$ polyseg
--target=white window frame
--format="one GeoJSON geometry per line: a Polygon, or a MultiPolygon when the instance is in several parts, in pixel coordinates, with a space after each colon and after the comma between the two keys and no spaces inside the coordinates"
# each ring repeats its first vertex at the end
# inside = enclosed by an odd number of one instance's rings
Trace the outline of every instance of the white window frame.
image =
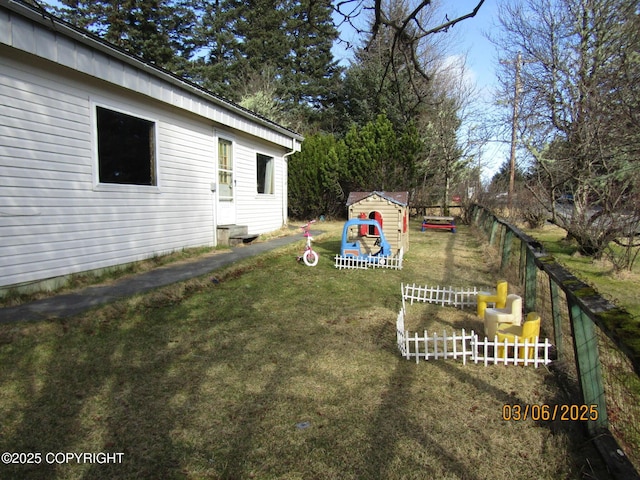
{"type": "Polygon", "coordinates": [[[215,150],[216,160],[216,181],[218,185],[217,189],[218,191],[218,199],[221,201],[233,201],[235,198],[236,175],[235,168],[235,161],[236,143],[234,138],[230,136],[222,134],[216,134],[215,150]],[[221,168],[220,167],[220,143],[221,141],[229,143],[231,151],[230,159],[231,163],[230,168],[222,170],[231,174],[231,183],[230,187],[231,191],[231,195],[223,195],[220,179],[221,168]]]}
{"type": "Polygon", "coordinates": [[[121,108],[108,101],[96,100],[90,101],[90,113],[92,133],[92,145],[94,190],[99,191],[132,192],[160,193],[161,182],[159,168],[159,158],[158,119],[142,114],[139,112],[121,108]],[[153,185],[148,185],[129,183],[104,183],[100,181],[100,162],[98,145],[99,139],[97,109],[100,108],[132,117],[151,123],[153,139],[152,152],[153,157],[152,176],[155,181],[153,185]]]}
{"type": "Polygon", "coordinates": [[[272,155],[256,152],[255,158],[256,160],[256,167],[255,171],[256,177],[256,191],[258,196],[271,196],[275,195],[276,157],[272,155]],[[259,175],[260,171],[260,159],[262,158],[271,159],[267,162],[264,174],[264,180],[260,179],[259,175]],[[263,187],[263,192],[260,191],[261,182],[263,187]],[[269,188],[267,188],[267,182],[269,182],[269,188]]]}

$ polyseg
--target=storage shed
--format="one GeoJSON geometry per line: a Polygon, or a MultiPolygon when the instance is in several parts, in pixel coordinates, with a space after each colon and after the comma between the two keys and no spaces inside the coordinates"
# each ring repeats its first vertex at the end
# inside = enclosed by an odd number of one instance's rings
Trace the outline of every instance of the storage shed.
{"type": "MultiPolygon", "coordinates": [[[[374,191],[372,192],[351,192],[347,200],[348,218],[364,218],[378,220],[382,227],[385,238],[390,243],[393,255],[397,255],[401,250],[406,253],[409,249],[409,211],[408,206],[409,192],[392,192],[374,191]]],[[[376,228],[372,226],[364,228],[360,233],[362,244],[368,249],[375,251],[374,243],[379,236],[376,228]]]]}

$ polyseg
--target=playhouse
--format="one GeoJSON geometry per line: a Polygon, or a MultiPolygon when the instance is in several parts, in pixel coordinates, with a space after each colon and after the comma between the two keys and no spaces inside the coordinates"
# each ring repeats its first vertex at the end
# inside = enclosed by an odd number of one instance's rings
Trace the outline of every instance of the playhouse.
{"type": "MultiPolygon", "coordinates": [[[[351,192],[347,200],[348,214],[349,219],[359,218],[376,220],[381,226],[387,240],[391,247],[391,255],[398,255],[402,249],[405,254],[409,248],[409,227],[408,192],[390,192],[375,191],[371,192],[351,192]]],[[[375,225],[361,225],[358,232],[353,232],[358,235],[361,244],[367,249],[373,251],[380,248],[374,245],[380,236],[375,225]]]]}

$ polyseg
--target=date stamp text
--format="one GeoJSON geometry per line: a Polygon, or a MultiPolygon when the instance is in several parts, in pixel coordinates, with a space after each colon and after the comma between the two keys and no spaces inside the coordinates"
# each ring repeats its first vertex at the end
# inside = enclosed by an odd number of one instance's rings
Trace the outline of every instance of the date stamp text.
{"type": "Polygon", "coordinates": [[[524,421],[528,420],[539,421],[553,421],[557,420],[564,421],[597,421],[599,417],[598,410],[598,406],[594,404],[590,405],[578,404],[557,404],[553,405],[547,404],[504,404],[502,410],[502,419],[505,421],[524,421]]]}

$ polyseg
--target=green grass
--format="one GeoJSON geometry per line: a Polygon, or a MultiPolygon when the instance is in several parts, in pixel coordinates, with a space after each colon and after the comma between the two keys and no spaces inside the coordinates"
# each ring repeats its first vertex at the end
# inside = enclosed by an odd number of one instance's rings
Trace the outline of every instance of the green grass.
{"type": "MultiPolygon", "coordinates": [[[[546,225],[543,229],[529,230],[528,233],[542,241],[546,250],[561,264],[584,282],[594,287],[600,294],[631,314],[634,318],[629,322],[627,314],[617,319],[615,312],[611,315],[603,315],[602,319],[605,325],[612,325],[617,329],[618,344],[626,345],[627,351],[637,352],[640,339],[640,299],[637,293],[640,289],[640,264],[636,264],[632,271],[617,272],[607,260],[595,260],[579,255],[576,243],[565,240],[566,232],[555,225],[546,225]]],[[[636,466],[640,465],[640,410],[639,406],[640,380],[627,358],[613,343],[601,335],[599,347],[599,359],[605,387],[609,426],[619,443],[636,466]]]]}
{"type": "Polygon", "coordinates": [[[636,262],[632,271],[616,272],[610,263],[605,260],[596,260],[580,255],[576,244],[565,241],[566,231],[556,226],[548,224],[541,229],[533,230],[526,230],[528,234],[537,238],[543,243],[546,251],[555,257],[558,262],[562,264],[576,276],[586,283],[594,286],[598,292],[616,304],[624,308],[636,318],[640,318],[640,297],[638,293],[640,289],[640,262],[636,262]]]}
{"type": "MultiPolygon", "coordinates": [[[[400,282],[487,287],[496,284],[495,261],[468,228],[461,226],[455,235],[445,232],[421,232],[414,223],[404,270],[339,271],[333,267],[333,257],[339,250],[340,224],[320,224],[328,233],[317,238],[315,247],[322,257],[317,267],[309,268],[295,261],[303,242],[214,272],[219,284],[207,276],[109,305],[68,320],[0,325],[0,452],[123,452],[123,464],[0,465],[0,478],[85,479],[248,479],[554,479],[605,478],[595,453],[575,422],[502,421],[503,404],[554,404],[575,402],[559,387],[553,371],[520,367],[484,366],[451,361],[410,362],[400,358],[395,343],[395,321],[400,305],[400,282]]],[[[472,311],[418,305],[408,306],[408,329],[483,328],[472,311]]]]}

